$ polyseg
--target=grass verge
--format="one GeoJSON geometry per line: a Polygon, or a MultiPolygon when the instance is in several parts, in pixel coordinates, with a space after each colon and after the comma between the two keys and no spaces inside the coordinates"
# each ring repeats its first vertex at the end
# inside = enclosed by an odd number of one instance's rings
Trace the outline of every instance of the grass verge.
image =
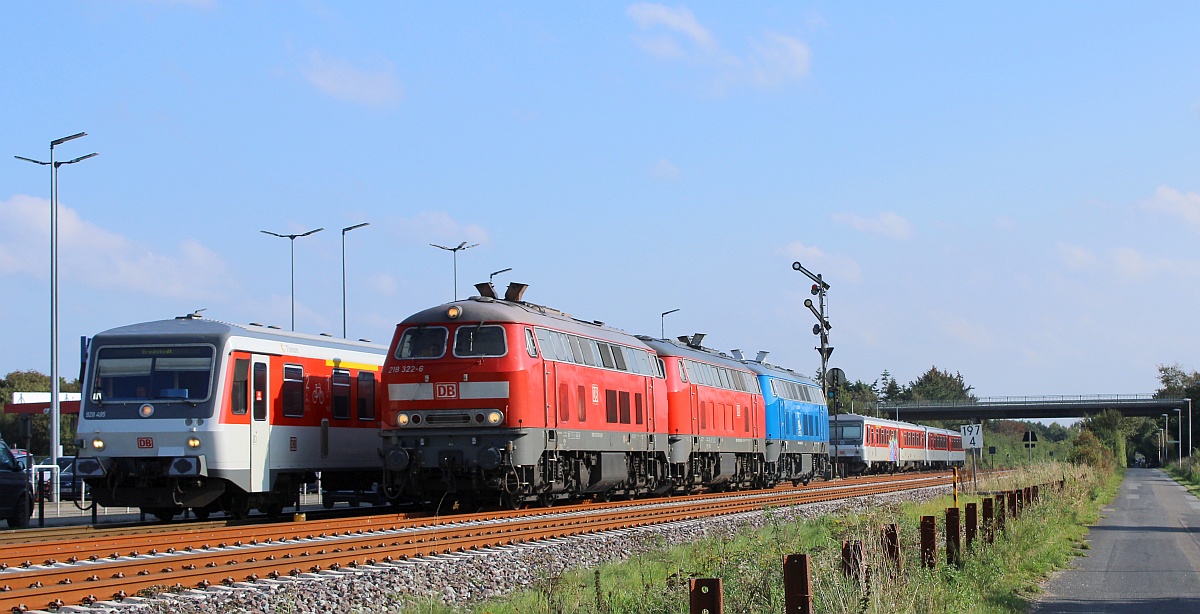
{"type": "MultiPolygon", "coordinates": [[[[1008,519],[1005,531],[989,546],[977,540],[960,567],[945,563],[945,509],[954,503],[949,495],[918,504],[878,504],[853,512],[794,522],[776,520],[778,511],[767,509],[768,522],[763,528],[672,547],[650,548],[623,561],[536,579],[530,589],[500,599],[458,609],[428,600],[413,604],[413,611],[441,614],[450,612],[509,613],[688,613],[688,579],[711,576],[722,579],[726,613],[782,612],[784,608],[782,558],[789,553],[810,554],[816,611],[837,613],[1024,612],[1043,579],[1087,548],[1086,527],[1099,519],[1100,508],[1115,497],[1122,475],[1100,474],[1090,468],[1054,463],[1026,469],[999,482],[980,483],[981,490],[1006,490],[1030,484],[1066,481],[1065,490],[1043,489],[1040,504],[1026,509],[1018,520],[1008,519]],[[919,562],[919,517],[925,515],[938,518],[938,567],[925,570],[919,562]],[[862,540],[866,573],[857,581],[839,573],[842,540],[862,540]],[[898,524],[902,555],[899,565],[883,560],[880,529],[890,523],[898,524]]],[[[982,501],[979,495],[959,495],[959,506],[982,501]]]]}

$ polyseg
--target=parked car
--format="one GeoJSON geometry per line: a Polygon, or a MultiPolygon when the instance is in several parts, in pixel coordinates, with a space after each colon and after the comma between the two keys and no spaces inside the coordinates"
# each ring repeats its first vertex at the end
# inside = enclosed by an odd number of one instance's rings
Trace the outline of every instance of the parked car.
{"type": "Polygon", "coordinates": [[[59,457],[58,463],[60,467],[60,480],[59,491],[61,500],[71,500],[80,499],[82,494],[86,498],[89,494],[86,483],[81,480],[76,478],[74,470],[76,457],[71,456],[69,457],[59,457]]]}
{"type": "Polygon", "coordinates": [[[0,439],[0,517],[5,518],[10,528],[28,527],[33,509],[33,496],[32,487],[25,472],[26,467],[25,460],[18,460],[3,439],[0,439]]]}

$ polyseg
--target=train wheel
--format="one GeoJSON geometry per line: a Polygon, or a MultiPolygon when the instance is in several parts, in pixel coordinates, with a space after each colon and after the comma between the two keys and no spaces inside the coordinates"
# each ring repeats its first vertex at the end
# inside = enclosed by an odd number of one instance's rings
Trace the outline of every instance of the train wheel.
{"type": "Polygon", "coordinates": [[[546,507],[553,507],[555,503],[555,499],[554,496],[548,493],[546,493],[539,496],[538,501],[541,506],[546,507]]]}
{"type": "Polygon", "coordinates": [[[276,501],[271,501],[264,510],[268,517],[272,518],[276,518],[283,514],[284,503],[276,501]]]}
{"type": "Polygon", "coordinates": [[[200,521],[205,521],[209,518],[211,511],[207,508],[193,508],[192,511],[193,515],[200,521]]]}

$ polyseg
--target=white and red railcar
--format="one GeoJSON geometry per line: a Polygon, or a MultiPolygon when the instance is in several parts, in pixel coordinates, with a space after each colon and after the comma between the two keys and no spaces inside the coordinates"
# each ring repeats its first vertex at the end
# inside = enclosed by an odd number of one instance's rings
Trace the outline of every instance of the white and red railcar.
{"type": "Polygon", "coordinates": [[[840,414],[830,418],[830,453],[845,474],[856,474],[959,467],[965,464],[965,453],[960,432],[897,421],[854,414],[840,414]]]}
{"type": "Polygon", "coordinates": [[[274,515],[296,502],[298,488],[319,472],[326,489],[368,488],[379,476],[379,374],[387,348],[369,343],[294,333],[257,325],[241,326],[192,316],[120,327],[95,335],[89,348],[78,429],[76,475],[87,483],[94,498],[100,505],[138,507],[166,521],[188,508],[203,519],[216,510],[241,518],[254,508],[274,515]]]}

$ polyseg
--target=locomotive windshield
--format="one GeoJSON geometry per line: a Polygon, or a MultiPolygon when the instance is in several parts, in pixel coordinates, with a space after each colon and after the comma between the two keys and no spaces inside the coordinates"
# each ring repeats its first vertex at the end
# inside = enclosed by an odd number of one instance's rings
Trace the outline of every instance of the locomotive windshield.
{"type": "Polygon", "coordinates": [[[399,359],[426,358],[439,358],[444,355],[449,331],[443,327],[414,327],[407,330],[403,333],[397,348],[395,357],[399,359]]]}
{"type": "Polygon", "coordinates": [[[857,442],[862,442],[862,425],[858,422],[853,424],[836,424],[836,429],[833,438],[840,440],[845,440],[857,442]]]}
{"type": "Polygon", "coordinates": [[[459,327],[455,335],[454,356],[459,357],[493,357],[504,356],[507,352],[505,329],[500,326],[486,326],[481,325],[466,325],[459,327]]]}
{"type": "Polygon", "coordinates": [[[151,347],[104,347],[99,349],[91,395],[93,403],[141,402],[146,400],[201,402],[208,399],[212,381],[214,350],[212,346],[180,346],[174,347],[155,346],[151,347]]]}

